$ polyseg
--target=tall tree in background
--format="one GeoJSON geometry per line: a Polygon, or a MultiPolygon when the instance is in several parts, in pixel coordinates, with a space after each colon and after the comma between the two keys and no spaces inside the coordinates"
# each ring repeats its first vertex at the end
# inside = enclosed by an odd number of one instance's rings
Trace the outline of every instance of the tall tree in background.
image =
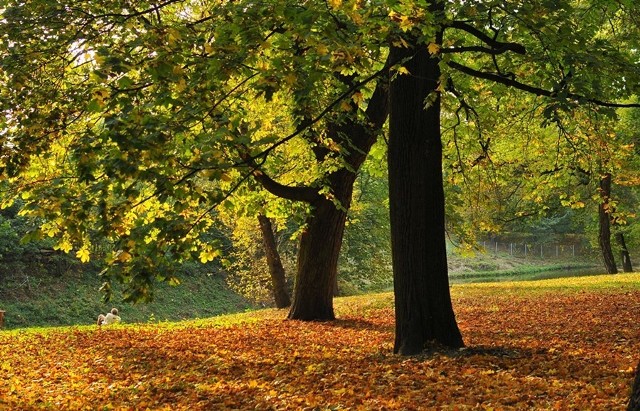
{"type": "Polygon", "coordinates": [[[605,267],[609,274],[617,274],[618,271],[611,245],[611,216],[612,212],[610,203],[611,193],[611,173],[606,173],[600,177],[599,191],[601,197],[601,201],[598,208],[599,228],[598,240],[602,254],[605,267]]]}
{"type": "Polygon", "coordinates": [[[286,284],[286,274],[278,250],[271,220],[265,214],[259,214],[258,219],[263,240],[266,257],[271,279],[275,303],[277,308],[285,308],[291,306],[291,301],[286,284]]]}

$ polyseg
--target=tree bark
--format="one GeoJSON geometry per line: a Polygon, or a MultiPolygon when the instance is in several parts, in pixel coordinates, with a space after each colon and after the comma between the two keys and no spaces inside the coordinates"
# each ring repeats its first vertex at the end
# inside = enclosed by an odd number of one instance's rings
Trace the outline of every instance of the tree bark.
{"type": "Polygon", "coordinates": [[[342,170],[332,176],[334,194],[342,206],[338,207],[333,202],[323,197],[313,204],[314,209],[312,215],[306,220],[307,227],[301,238],[298,254],[297,275],[294,290],[294,299],[288,317],[289,319],[326,321],[335,319],[333,307],[333,299],[337,277],[337,267],[339,254],[342,243],[347,212],[350,204],[355,174],[346,170],[342,170]]]}
{"type": "Polygon", "coordinates": [[[623,270],[626,274],[627,273],[633,272],[632,264],[630,259],[630,255],[625,242],[624,236],[622,232],[618,232],[615,236],[617,242],[621,249],[620,253],[622,262],[623,270]]]}
{"type": "Polygon", "coordinates": [[[603,258],[603,261],[606,269],[609,274],[614,274],[618,273],[617,267],[611,245],[611,218],[609,206],[609,200],[611,193],[611,173],[605,173],[600,180],[600,190],[601,202],[599,205],[599,232],[598,239],[603,258]]]}
{"type": "Polygon", "coordinates": [[[291,306],[291,301],[287,288],[285,271],[278,252],[272,224],[270,219],[263,214],[259,214],[258,218],[263,240],[267,262],[269,269],[275,303],[277,308],[285,308],[291,306]]]}
{"type": "Polygon", "coordinates": [[[627,411],[640,411],[640,362],[637,367],[634,381],[627,409],[627,411]]]}
{"type": "Polygon", "coordinates": [[[438,59],[430,57],[425,44],[412,48],[391,47],[392,61],[411,58],[405,65],[410,74],[397,76],[390,86],[390,128],[388,157],[390,212],[394,281],[396,332],[394,352],[404,355],[414,355],[425,349],[427,344],[434,341],[449,347],[462,347],[464,343],[456,322],[450,297],[446,254],[444,196],[442,166],[442,146],[440,134],[440,99],[436,92],[440,75],[438,59]],[[429,95],[434,98],[425,110],[425,100],[429,95]]]}

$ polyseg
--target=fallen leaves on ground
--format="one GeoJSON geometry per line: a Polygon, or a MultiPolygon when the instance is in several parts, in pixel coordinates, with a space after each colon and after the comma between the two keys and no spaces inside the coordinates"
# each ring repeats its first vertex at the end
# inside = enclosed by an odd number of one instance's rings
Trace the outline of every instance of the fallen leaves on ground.
{"type": "Polygon", "coordinates": [[[268,311],[257,314],[258,320],[221,326],[212,321],[177,324],[139,325],[0,333],[0,409],[105,410],[200,410],[239,409],[280,410],[315,409],[394,410],[443,409],[447,410],[490,409],[612,410],[624,409],[640,350],[637,317],[640,307],[640,290],[572,293],[549,292],[526,295],[475,292],[455,292],[454,305],[467,348],[454,352],[436,351],[406,359],[392,354],[393,328],[392,295],[384,294],[341,300],[338,304],[340,320],[333,322],[303,322],[283,320],[284,311],[268,311]]]}

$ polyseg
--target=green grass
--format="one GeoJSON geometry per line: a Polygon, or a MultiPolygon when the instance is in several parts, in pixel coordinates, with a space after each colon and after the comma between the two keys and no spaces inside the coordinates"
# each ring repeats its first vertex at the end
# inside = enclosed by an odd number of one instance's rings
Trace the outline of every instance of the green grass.
{"type": "Polygon", "coordinates": [[[582,257],[572,258],[568,257],[558,258],[553,257],[541,258],[536,256],[522,257],[511,256],[507,253],[479,252],[472,256],[461,256],[454,252],[448,255],[449,267],[449,278],[452,283],[485,282],[516,280],[531,280],[567,276],[604,273],[604,269],[601,263],[591,258],[582,257]]]}
{"type": "MultiPolygon", "coordinates": [[[[640,272],[623,274],[559,278],[535,281],[522,281],[462,284],[456,284],[451,287],[452,298],[497,296],[510,297],[523,297],[542,296],[549,294],[602,292],[609,293],[629,292],[640,290],[640,272]]],[[[235,325],[256,323],[266,319],[285,319],[287,310],[268,308],[227,314],[215,313],[197,318],[185,319],[176,317],[154,322],[153,327],[157,329],[190,328],[217,326],[225,327],[235,325]]],[[[367,316],[367,312],[393,306],[393,292],[381,292],[369,294],[334,298],[334,307],[338,318],[358,316],[367,316]]],[[[42,324],[6,331],[12,333],[48,332],[52,330],[60,332],[67,330],[91,330],[96,326],[92,324],[55,327],[46,327],[42,324]]],[[[143,320],[138,324],[133,319],[114,327],[138,328],[153,325],[143,320]]]]}
{"type": "Polygon", "coordinates": [[[94,324],[98,314],[107,312],[113,307],[117,307],[124,322],[132,323],[168,321],[210,317],[226,313],[244,311],[252,308],[251,304],[227,288],[223,276],[216,274],[197,273],[183,276],[180,286],[170,286],[166,284],[156,284],[155,299],[151,303],[139,304],[124,303],[120,298],[108,303],[102,302],[101,281],[94,271],[86,270],[80,271],[72,270],[62,275],[40,275],[34,278],[29,278],[23,275],[6,278],[0,285],[0,309],[5,310],[5,329],[43,326],[88,325],[94,324]]]}
{"type": "MultiPolygon", "coordinates": [[[[186,266],[179,286],[174,287],[164,284],[156,284],[155,300],[150,303],[133,305],[116,300],[107,304],[101,302],[102,295],[99,291],[101,281],[94,270],[87,270],[85,266],[75,266],[66,271],[52,274],[41,272],[28,276],[22,271],[9,275],[5,274],[0,283],[0,309],[7,311],[5,318],[5,329],[51,326],[93,325],[98,313],[105,313],[113,307],[117,307],[125,323],[153,323],[208,318],[222,314],[241,312],[255,308],[246,300],[229,290],[221,274],[209,274],[200,267],[192,269],[186,266]]],[[[492,282],[510,280],[526,280],[547,273],[551,270],[582,267],[571,275],[588,274],[592,263],[581,261],[541,261],[486,253],[471,258],[452,255],[449,259],[453,264],[450,275],[454,293],[462,289],[466,294],[475,288],[475,284],[460,288],[459,283],[492,282]]],[[[371,292],[392,290],[391,275],[389,284],[384,289],[358,289],[356,284],[341,284],[342,295],[361,294],[367,301],[373,301],[371,292]]],[[[508,282],[490,286],[480,285],[496,292],[522,293],[522,287],[530,287],[526,282],[521,285],[512,285],[508,282]]],[[[586,279],[570,278],[558,284],[582,284],[586,279]]],[[[554,283],[536,281],[531,287],[539,290],[542,285],[554,283]]],[[[625,276],[616,276],[616,281],[621,281],[625,276]]],[[[567,288],[559,285],[555,288],[567,288]]]]}
{"type": "Polygon", "coordinates": [[[607,274],[559,278],[531,281],[514,281],[461,284],[452,285],[452,296],[489,295],[528,296],[549,293],[611,292],[626,292],[640,290],[640,272],[611,275],[607,274]]]}

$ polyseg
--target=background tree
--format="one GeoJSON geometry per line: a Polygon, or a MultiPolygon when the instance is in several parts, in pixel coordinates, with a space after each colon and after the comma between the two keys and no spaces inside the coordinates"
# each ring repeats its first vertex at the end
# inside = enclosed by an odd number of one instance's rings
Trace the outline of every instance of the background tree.
{"type": "Polygon", "coordinates": [[[173,0],[159,5],[140,4],[122,9],[120,2],[66,6],[35,1],[6,5],[3,41],[3,105],[6,118],[3,122],[4,137],[10,140],[4,170],[15,192],[31,192],[25,212],[45,218],[49,224],[41,229],[41,234],[59,237],[58,247],[88,260],[91,240],[87,233],[88,225],[118,245],[107,259],[109,277],[129,284],[128,299],[150,299],[152,280],[172,279],[172,263],[189,257],[207,261],[220,255],[219,245],[200,238],[214,223],[211,213],[251,175],[276,195],[310,204],[310,214],[299,246],[298,273],[290,318],[333,319],[332,299],[342,233],[356,172],[386,119],[384,83],[374,92],[368,83],[380,75],[384,61],[379,48],[363,47],[360,40],[367,32],[359,28],[367,11],[359,8],[344,11],[322,4],[290,5],[286,3],[215,3],[198,5],[173,0]],[[300,156],[316,176],[305,186],[288,186],[267,174],[267,161],[277,162],[277,149],[296,140],[307,153],[300,156]],[[278,119],[289,123],[287,134],[263,134],[273,117],[267,107],[275,96],[287,96],[288,104],[281,106],[278,119]],[[51,100],[55,107],[33,110],[51,100]],[[36,71],[24,70],[26,63],[39,67],[36,71]],[[54,200],[47,202],[37,200],[42,194],[54,200]]]}
{"type": "Polygon", "coordinates": [[[344,244],[340,256],[339,265],[338,290],[340,294],[347,294],[365,291],[380,291],[389,289],[392,285],[392,277],[388,197],[388,180],[386,162],[386,153],[387,147],[385,139],[379,139],[370,152],[368,158],[359,171],[354,190],[352,205],[347,216],[344,244]]]}

